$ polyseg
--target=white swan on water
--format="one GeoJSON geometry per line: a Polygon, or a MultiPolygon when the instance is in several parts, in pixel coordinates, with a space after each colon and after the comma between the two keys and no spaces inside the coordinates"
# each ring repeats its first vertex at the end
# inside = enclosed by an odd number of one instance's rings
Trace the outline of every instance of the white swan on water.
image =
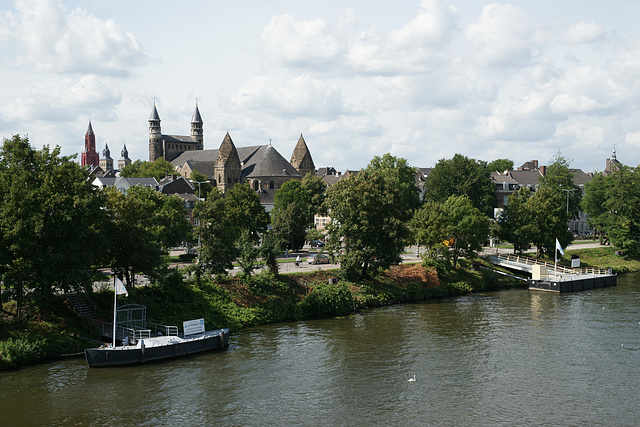
{"type": "Polygon", "coordinates": [[[416,381],[416,377],[414,373],[413,378],[408,379],[409,382],[414,382],[416,381]]]}

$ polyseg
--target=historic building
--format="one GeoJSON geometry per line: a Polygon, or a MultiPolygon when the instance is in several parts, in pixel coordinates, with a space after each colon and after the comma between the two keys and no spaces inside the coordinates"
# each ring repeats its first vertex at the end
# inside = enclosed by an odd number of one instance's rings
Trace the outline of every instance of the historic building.
{"type": "Polygon", "coordinates": [[[261,201],[267,206],[272,203],[275,192],[285,182],[292,179],[300,179],[308,173],[315,173],[315,166],[309,149],[302,134],[299,138],[290,161],[286,160],[271,144],[243,147],[236,147],[228,131],[217,149],[204,150],[203,122],[197,104],[191,122],[191,136],[164,135],[161,131],[159,114],[154,103],[149,123],[149,160],[152,161],[161,157],[171,162],[182,176],[189,179],[193,170],[201,173],[223,193],[240,183],[248,183],[252,189],[260,194],[261,201]]]}
{"type": "Polygon", "coordinates": [[[105,147],[103,151],[102,152],[102,158],[100,158],[99,163],[100,168],[105,172],[112,171],[114,168],[113,160],[110,155],[110,151],[108,146],[109,145],[105,143],[105,147]]]}
{"type": "Polygon", "coordinates": [[[81,160],[81,166],[92,166],[94,167],[99,166],[99,156],[97,150],[96,152],[95,134],[92,127],[91,121],[89,121],[88,129],[85,135],[85,149],[82,153],[81,160]]]}
{"type": "Polygon", "coordinates": [[[203,123],[197,104],[191,120],[191,134],[188,136],[162,134],[161,129],[161,121],[155,103],[149,120],[149,161],[154,161],[159,158],[163,158],[168,161],[172,161],[182,153],[186,151],[203,150],[204,146],[203,123]]]}
{"type": "Polygon", "coordinates": [[[121,152],[121,157],[118,161],[118,169],[121,170],[126,166],[130,165],[132,162],[130,158],[128,156],[128,151],[125,144],[122,151],[121,152]]]}

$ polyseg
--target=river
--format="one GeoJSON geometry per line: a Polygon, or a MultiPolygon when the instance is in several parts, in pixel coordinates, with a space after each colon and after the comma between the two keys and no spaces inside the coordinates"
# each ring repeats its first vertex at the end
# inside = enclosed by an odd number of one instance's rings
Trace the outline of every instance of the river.
{"type": "Polygon", "coordinates": [[[31,425],[151,426],[246,425],[321,425],[358,426],[363,425],[538,426],[633,426],[640,425],[640,275],[621,275],[617,287],[563,295],[524,290],[514,290],[470,295],[433,302],[378,308],[344,318],[288,323],[251,328],[232,335],[229,350],[139,367],[88,369],[83,359],[57,361],[10,372],[0,372],[0,424],[8,426],[31,425]]]}

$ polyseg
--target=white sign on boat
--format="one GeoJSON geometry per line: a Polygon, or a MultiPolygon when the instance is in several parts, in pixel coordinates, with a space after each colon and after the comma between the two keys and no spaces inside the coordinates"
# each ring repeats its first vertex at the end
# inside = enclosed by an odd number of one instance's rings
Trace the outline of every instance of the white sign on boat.
{"type": "Polygon", "coordinates": [[[197,334],[205,332],[204,320],[202,317],[201,319],[197,319],[183,322],[183,328],[185,336],[190,335],[197,334]]]}

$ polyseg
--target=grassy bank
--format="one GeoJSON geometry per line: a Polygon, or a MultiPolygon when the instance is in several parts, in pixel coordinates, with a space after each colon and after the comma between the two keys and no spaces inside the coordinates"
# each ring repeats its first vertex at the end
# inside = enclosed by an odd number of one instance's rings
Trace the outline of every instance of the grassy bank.
{"type": "MultiPolygon", "coordinates": [[[[197,281],[195,277],[185,278],[179,271],[150,286],[135,288],[127,298],[120,297],[120,303],[135,303],[147,305],[147,319],[159,323],[181,326],[181,321],[204,317],[208,328],[229,327],[235,331],[246,327],[270,323],[346,315],[362,309],[400,303],[418,302],[430,299],[461,295],[471,292],[526,286],[526,282],[519,282],[488,269],[489,265],[480,260],[472,262],[461,260],[459,268],[453,270],[445,264],[436,262],[427,269],[419,264],[407,264],[394,267],[374,279],[355,283],[343,280],[337,270],[273,275],[262,273],[246,279],[232,277],[217,281],[208,278],[197,281]]],[[[3,314],[0,318],[0,369],[7,369],[54,358],[64,354],[76,353],[95,345],[73,337],[78,336],[100,339],[91,321],[77,316],[67,301],[60,297],[56,304],[44,312],[28,307],[17,321],[10,313],[15,313],[15,303],[3,303],[3,314]]],[[[570,264],[571,255],[578,255],[584,267],[611,268],[617,273],[640,271],[640,261],[628,260],[616,255],[612,246],[592,249],[568,250],[560,262],[566,265],[570,264]]],[[[111,322],[113,291],[101,291],[92,296],[98,307],[97,318],[111,322]]]]}
{"type": "Polygon", "coordinates": [[[636,272],[640,271],[640,260],[626,259],[623,257],[615,254],[616,247],[606,246],[604,247],[575,250],[567,250],[561,260],[564,265],[570,265],[570,261],[571,255],[575,255],[580,258],[582,267],[605,268],[611,268],[615,273],[636,272]]]}

